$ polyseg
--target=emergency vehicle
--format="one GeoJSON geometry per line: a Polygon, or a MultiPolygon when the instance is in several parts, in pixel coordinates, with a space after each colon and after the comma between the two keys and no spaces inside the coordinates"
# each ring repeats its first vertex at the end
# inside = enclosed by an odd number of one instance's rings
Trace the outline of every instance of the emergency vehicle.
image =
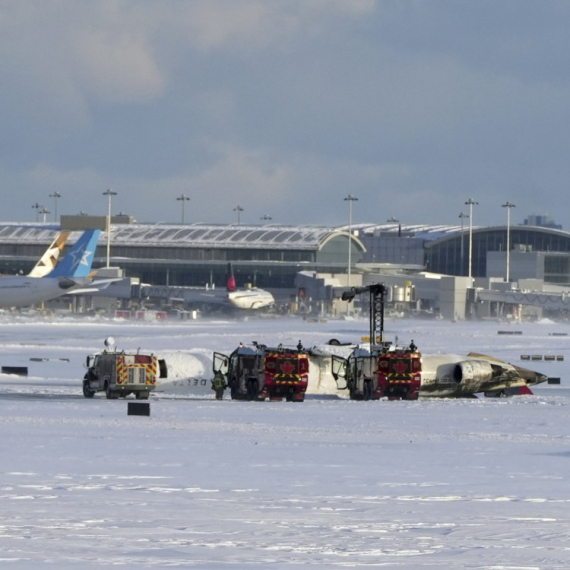
{"type": "Polygon", "coordinates": [[[361,287],[354,287],[342,294],[342,299],[351,302],[357,294],[367,293],[369,297],[369,311],[370,315],[369,330],[369,349],[359,347],[353,350],[348,359],[336,355],[332,357],[332,371],[339,389],[348,389],[351,399],[365,400],[378,399],[386,396],[390,399],[417,399],[421,385],[422,374],[422,357],[413,342],[405,349],[384,341],[384,300],[387,290],[385,284],[377,283],[361,287]]]}
{"type": "Polygon", "coordinates": [[[265,346],[255,342],[250,346],[240,345],[229,357],[223,354],[215,352],[213,356],[213,372],[224,375],[231,394],[231,399],[244,400],[275,400],[279,401],[284,398],[288,401],[303,402],[308,383],[309,369],[309,354],[300,344],[295,348],[290,348],[280,345],[275,348],[265,346]]]}
{"type": "Polygon", "coordinates": [[[159,372],[159,363],[157,357],[151,354],[130,354],[123,351],[115,351],[113,340],[109,338],[104,343],[109,349],[97,354],[88,356],[85,365],[87,369],[83,382],[83,393],[86,398],[92,398],[96,392],[104,391],[108,400],[126,396],[133,393],[137,399],[148,399],[150,391],[154,390],[159,372]]]}
{"type": "Polygon", "coordinates": [[[339,389],[347,389],[352,400],[375,400],[384,397],[391,399],[417,399],[421,385],[422,357],[413,343],[407,348],[395,347],[388,343],[383,343],[373,347],[372,351],[362,347],[355,348],[348,358],[332,355],[332,371],[339,389]]]}

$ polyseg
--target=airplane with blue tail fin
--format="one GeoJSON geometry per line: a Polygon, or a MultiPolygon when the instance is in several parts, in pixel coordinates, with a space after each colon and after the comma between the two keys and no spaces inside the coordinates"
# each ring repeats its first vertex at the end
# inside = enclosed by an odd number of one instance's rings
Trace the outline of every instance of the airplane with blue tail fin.
{"type": "Polygon", "coordinates": [[[51,277],[74,277],[72,278],[86,277],[90,276],[93,259],[100,233],[100,230],[86,230],[67,254],[57,265],[53,271],[48,275],[51,277]]]}
{"type": "Polygon", "coordinates": [[[60,297],[66,294],[76,292],[92,284],[94,273],[91,268],[99,236],[101,230],[86,230],[56,267],[48,274],[42,277],[24,276],[6,276],[0,277],[0,307],[17,307],[26,306],[60,297]]]}

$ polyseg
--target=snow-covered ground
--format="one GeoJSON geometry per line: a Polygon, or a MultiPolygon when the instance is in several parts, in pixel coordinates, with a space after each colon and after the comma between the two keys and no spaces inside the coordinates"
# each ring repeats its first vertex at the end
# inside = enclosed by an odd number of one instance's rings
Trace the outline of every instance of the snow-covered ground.
{"type": "Polygon", "coordinates": [[[516,325],[403,320],[386,322],[387,336],[406,343],[413,339],[422,352],[486,353],[563,379],[560,387],[541,385],[532,396],[503,399],[355,402],[346,399],[309,397],[304,403],[259,403],[223,401],[168,393],[151,394],[151,417],[127,416],[127,402],[97,396],[89,401],[80,394],[86,354],[101,350],[104,337],[112,335],[120,349],[189,352],[207,364],[213,350],[230,353],[240,341],[312,345],[333,339],[358,341],[367,331],[367,321],[308,322],[298,319],[261,319],[152,324],[69,320],[47,321],[1,317],[0,365],[29,367],[28,378],[0,375],[0,558],[2,568],[160,568],[273,567],[279,565],[309,565],[313,567],[371,567],[417,569],[570,569],[570,398],[567,389],[570,338],[551,334],[570,332],[570,326],[547,323],[516,325]],[[520,362],[520,354],[552,354],[565,356],[564,362],[520,362]],[[521,330],[523,335],[497,335],[498,330],[521,330]]]}

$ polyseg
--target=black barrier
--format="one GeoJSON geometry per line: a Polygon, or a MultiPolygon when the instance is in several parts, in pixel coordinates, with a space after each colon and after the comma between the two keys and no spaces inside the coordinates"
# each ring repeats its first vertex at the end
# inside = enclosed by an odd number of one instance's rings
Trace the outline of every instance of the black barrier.
{"type": "MultiPolygon", "coordinates": [[[[531,355],[533,356],[526,354],[528,355],[520,355],[520,359],[523,360],[527,360],[525,361],[531,360],[538,361],[543,360],[543,355],[531,355]]],[[[564,356],[562,355],[544,355],[544,361],[564,361],[564,356]]]]}
{"type": "Polygon", "coordinates": [[[28,368],[26,367],[10,366],[2,366],[1,371],[4,374],[11,374],[21,376],[28,376],[28,368]]]}
{"type": "Polygon", "coordinates": [[[549,336],[568,336],[568,333],[556,332],[552,332],[554,333],[549,333],[549,336]]]}
{"type": "Polygon", "coordinates": [[[150,416],[150,403],[134,402],[128,402],[128,415],[145,416],[150,416]]]}
{"type": "Polygon", "coordinates": [[[551,377],[553,378],[548,378],[548,384],[561,384],[561,378],[557,377],[551,377]]]}
{"type": "Polygon", "coordinates": [[[523,331],[498,331],[498,334],[501,335],[522,335],[523,333],[523,331]]]}

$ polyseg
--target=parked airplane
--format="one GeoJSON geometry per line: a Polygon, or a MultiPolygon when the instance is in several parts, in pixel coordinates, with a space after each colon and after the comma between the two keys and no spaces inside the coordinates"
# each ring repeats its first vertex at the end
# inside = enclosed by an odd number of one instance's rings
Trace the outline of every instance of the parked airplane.
{"type": "Polygon", "coordinates": [[[76,292],[81,288],[91,284],[93,275],[91,271],[92,262],[100,232],[100,230],[86,230],[59,264],[48,274],[42,277],[26,276],[5,276],[0,278],[0,307],[25,306],[59,297],[72,292],[76,292]]]}
{"type": "Polygon", "coordinates": [[[69,232],[60,232],[29,274],[27,275],[30,277],[43,277],[47,275],[55,269],[61,253],[69,236],[69,232]]]}
{"type": "Polygon", "coordinates": [[[255,287],[237,288],[231,262],[229,262],[226,288],[205,287],[207,288],[191,287],[159,286],[145,285],[141,287],[142,297],[162,299],[171,301],[176,300],[188,305],[196,304],[205,305],[227,306],[243,310],[256,310],[273,305],[275,300],[272,294],[265,290],[255,287]]]}
{"type": "MultiPolygon", "coordinates": [[[[28,274],[29,277],[42,277],[50,273],[56,267],[60,254],[64,247],[70,232],[60,232],[53,241],[33,268],[28,274]]],[[[0,275],[0,277],[5,277],[8,275],[0,275]]]]}
{"type": "Polygon", "coordinates": [[[228,264],[228,271],[229,275],[227,285],[227,297],[230,303],[238,309],[253,310],[264,308],[273,305],[275,302],[273,295],[267,291],[256,287],[236,288],[232,264],[228,264]]]}

